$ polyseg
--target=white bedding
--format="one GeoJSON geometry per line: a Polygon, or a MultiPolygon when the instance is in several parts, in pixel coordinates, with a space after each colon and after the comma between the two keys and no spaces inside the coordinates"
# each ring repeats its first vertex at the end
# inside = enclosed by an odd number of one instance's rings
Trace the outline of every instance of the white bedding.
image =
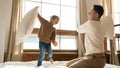
{"type": "MultiPolygon", "coordinates": [[[[10,62],[0,63],[0,68],[35,68],[37,63],[36,61],[31,61],[29,62],[10,62]]],[[[48,61],[43,61],[43,65],[39,68],[68,68],[64,65],[68,62],[66,61],[56,61],[52,64],[48,61]]],[[[120,68],[120,66],[113,65],[109,64],[106,64],[104,68],[120,68]]]]}

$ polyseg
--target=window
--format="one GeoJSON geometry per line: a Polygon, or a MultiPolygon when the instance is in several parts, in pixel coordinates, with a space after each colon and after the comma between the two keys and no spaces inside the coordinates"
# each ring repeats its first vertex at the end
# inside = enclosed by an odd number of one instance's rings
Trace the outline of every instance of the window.
{"type": "MultiPolygon", "coordinates": [[[[113,15],[114,21],[114,25],[120,24],[120,10],[119,12],[120,8],[120,0],[113,0],[113,15]]],[[[120,42],[119,38],[116,38],[116,46],[117,50],[120,50],[120,42]]],[[[116,26],[114,32],[115,30],[115,34],[119,34],[120,32],[120,26],[116,26]]]]}
{"type": "MultiPolygon", "coordinates": [[[[52,48],[56,50],[62,49],[63,50],[77,50],[76,47],[77,49],[76,44],[77,46],[76,41],[76,37],[74,36],[57,36],[56,39],[57,43],[58,41],[58,46],[54,46],[52,43],[52,48]],[[60,38],[61,38],[61,39],[60,40],[60,38]]],[[[38,39],[36,34],[33,34],[30,36],[25,40],[23,46],[24,44],[24,49],[34,49],[32,48],[36,49],[39,49],[39,42],[38,44],[39,40],[40,39],[38,39]]]]}
{"type": "MultiPolygon", "coordinates": [[[[115,41],[116,41],[115,46],[116,44],[116,50],[120,50],[120,39],[119,41],[120,37],[120,10],[119,12],[120,8],[120,0],[110,0],[112,1],[111,4],[112,7],[110,7],[111,11],[112,10],[112,14],[114,23],[114,25],[118,25],[116,26],[114,26],[114,32],[116,36],[115,41]],[[112,9],[111,9],[111,8],[112,8],[112,9]]],[[[106,9],[108,9],[106,3],[108,1],[104,0],[105,16],[106,15],[108,14],[108,10],[106,9]]],[[[107,39],[107,45],[106,49],[109,50],[110,50],[110,46],[111,42],[110,44],[110,39],[107,39]]],[[[109,5],[110,5],[110,4],[109,3],[109,5]]]]}
{"type": "Polygon", "coordinates": [[[38,47],[39,43],[39,39],[38,39],[36,34],[33,34],[27,38],[24,42],[23,45],[24,45],[23,48],[26,49],[39,49],[39,45],[38,47]]]}
{"type": "MultiPolygon", "coordinates": [[[[59,34],[57,35],[56,40],[58,42],[58,46],[55,47],[55,45],[54,47],[52,43],[52,48],[55,50],[77,50],[77,44],[76,35],[71,35],[65,32],[67,31],[70,31],[74,33],[76,30],[77,25],[76,10],[77,6],[76,8],[76,0],[24,0],[23,7],[23,16],[30,10],[34,7],[37,6],[39,6],[39,14],[44,18],[48,20],[50,19],[50,16],[54,15],[58,15],[60,18],[60,20],[58,24],[53,27],[56,27],[57,30],[62,30],[60,31],[64,33],[62,34],[59,34]],[[63,35],[65,33],[67,34],[63,35]],[[67,30],[65,31],[64,30],[65,30],[67,30]]],[[[37,33],[35,33],[33,34],[24,41],[24,45],[23,48],[26,49],[39,49],[39,40],[37,36],[37,33]]],[[[37,18],[35,22],[34,29],[32,30],[37,29],[39,29],[40,25],[39,21],[38,20],[37,18]]]]}
{"type": "Polygon", "coordinates": [[[54,47],[56,46],[52,45],[52,48],[56,50],[62,49],[63,50],[77,50],[76,47],[77,49],[76,44],[77,46],[76,41],[76,40],[75,36],[57,36],[57,39],[56,39],[58,43],[58,46],[54,47]]]}
{"type": "MultiPolygon", "coordinates": [[[[113,10],[114,18],[114,22],[115,26],[116,24],[120,24],[120,10],[119,12],[120,8],[120,1],[118,0],[114,0],[113,5],[113,10]]],[[[120,33],[120,26],[116,26],[118,27],[115,27],[115,33],[120,33]]]]}

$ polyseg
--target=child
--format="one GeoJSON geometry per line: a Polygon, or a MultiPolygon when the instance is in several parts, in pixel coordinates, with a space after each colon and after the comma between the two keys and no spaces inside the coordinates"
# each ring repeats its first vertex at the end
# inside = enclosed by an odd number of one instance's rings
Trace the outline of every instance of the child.
{"type": "Polygon", "coordinates": [[[55,47],[56,45],[57,47],[57,42],[55,41],[56,31],[56,29],[52,26],[58,23],[59,19],[59,17],[55,15],[54,15],[50,18],[50,22],[46,20],[38,14],[38,18],[41,24],[41,27],[40,27],[38,35],[39,39],[39,47],[40,53],[38,61],[37,66],[41,66],[43,58],[44,58],[44,54],[45,48],[48,54],[48,60],[52,63],[53,63],[52,54],[51,45],[51,41],[55,47]]]}

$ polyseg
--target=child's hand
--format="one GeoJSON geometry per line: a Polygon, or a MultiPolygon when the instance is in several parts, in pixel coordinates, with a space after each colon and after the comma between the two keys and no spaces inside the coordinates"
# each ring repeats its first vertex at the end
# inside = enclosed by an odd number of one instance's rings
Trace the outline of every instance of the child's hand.
{"type": "Polygon", "coordinates": [[[53,43],[54,46],[57,46],[57,42],[55,40],[53,43]]]}

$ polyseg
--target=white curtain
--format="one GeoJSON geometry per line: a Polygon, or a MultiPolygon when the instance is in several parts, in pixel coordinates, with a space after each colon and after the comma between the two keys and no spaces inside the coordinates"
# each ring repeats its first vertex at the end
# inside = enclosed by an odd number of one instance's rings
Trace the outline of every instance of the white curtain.
{"type": "Polygon", "coordinates": [[[7,48],[5,50],[5,54],[4,59],[5,57],[4,61],[9,61],[14,60],[18,59],[17,60],[21,58],[22,54],[21,55],[22,51],[22,45],[18,46],[15,46],[15,37],[18,24],[19,25],[21,18],[21,12],[22,0],[13,0],[12,3],[12,8],[11,19],[9,31],[8,42],[8,43],[5,48],[7,48]]]}
{"type": "MultiPolygon", "coordinates": [[[[78,1],[77,4],[77,8],[78,20],[77,18],[78,22],[78,26],[79,26],[85,22],[87,21],[87,11],[86,0],[76,0],[78,1]]],[[[84,44],[84,34],[78,34],[78,56],[80,57],[84,56],[85,51],[84,44]]]]}
{"type": "Polygon", "coordinates": [[[12,7],[11,21],[10,28],[9,36],[8,45],[6,46],[5,57],[5,61],[14,61],[18,60],[17,61],[22,59],[23,49],[23,42],[31,33],[33,29],[33,28],[35,21],[34,23],[36,16],[37,18],[38,13],[37,8],[38,10],[38,6],[37,6],[31,10],[27,13],[26,14],[22,20],[21,19],[22,0],[13,0],[12,7]]]}

